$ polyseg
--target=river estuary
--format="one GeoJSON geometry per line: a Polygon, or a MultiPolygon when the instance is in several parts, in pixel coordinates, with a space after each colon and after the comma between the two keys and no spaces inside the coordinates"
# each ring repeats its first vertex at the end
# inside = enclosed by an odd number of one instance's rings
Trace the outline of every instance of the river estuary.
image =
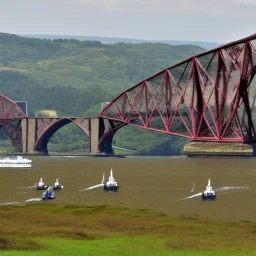
{"type": "Polygon", "coordinates": [[[53,186],[56,178],[64,185],[64,190],[55,192],[56,199],[52,201],[44,201],[39,203],[54,204],[68,204],[88,206],[103,205],[157,210],[171,216],[198,216],[215,220],[228,221],[256,221],[256,158],[246,157],[213,157],[189,158],[183,157],[138,157],[116,158],[74,157],[30,157],[33,161],[32,168],[0,168],[0,204],[12,202],[23,202],[31,198],[41,198],[42,192],[31,188],[42,176],[46,185],[53,186]],[[107,193],[101,188],[81,192],[80,190],[101,183],[103,171],[107,177],[112,167],[114,176],[120,187],[118,192],[107,193]],[[217,190],[217,201],[202,201],[200,197],[182,200],[187,197],[203,191],[208,181],[210,177],[213,188],[217,190]]]}

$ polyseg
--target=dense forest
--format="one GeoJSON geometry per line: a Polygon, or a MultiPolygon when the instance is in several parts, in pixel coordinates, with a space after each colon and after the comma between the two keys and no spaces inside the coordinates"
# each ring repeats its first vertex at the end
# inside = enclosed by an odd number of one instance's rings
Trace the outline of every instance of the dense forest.
{"type": "MultiPolygon", "coordinates": [[[[42,110],[54,110],[59,117],[63,116],[90,117],[97,116],[101,110],[101,103],[111,101],[117,97],[120,93],[163,69],[204,50],[198,46],[188,45],[173,46],[160,43],[149,43],[133,44],[127,43],[103,44],[98,41],[81,41],[74,39],[46,39],[26,38],[0,32],[0,93],[15,101],[28,101],[29,117],[37,115],[42,110]]],[[[185,141],[180,138],[165,135],[131,127],[126,127],[119,130],[114,138],[114,145],[125,148],[130,149],[131,154],[142,155],[177,155],[181,153],[185,141]]],[[[88,152],[88,139],[76,125],[70,124],[61,129],[52,136],[48,146],[50,152],[88,152]]],[[[0,148],[6,148],[12,147],[5,134],[1,130],[0,137],[0,148]]]]}

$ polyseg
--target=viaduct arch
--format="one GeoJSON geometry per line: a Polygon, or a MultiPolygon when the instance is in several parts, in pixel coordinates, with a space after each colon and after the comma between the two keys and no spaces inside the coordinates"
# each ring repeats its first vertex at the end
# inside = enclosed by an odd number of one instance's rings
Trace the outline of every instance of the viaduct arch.
{"type": "Polygon", "coordinates": [[[49,141],[53,134],[61,128],[67,125],[67,124],[74,123],[84,131],[85,135],[90,136],[89,126],[89,122],[87,122],[87,119],[83,120],[74,118],[63,118],[45,119],[41,118],[43,119],[36,119],[38,120],[37,124],[38,126],[37,139],[34,146],[34,150],[38,152],[42,152],[44,155],[48,155],[48,150],[47,145],[49,141]]]}
{"type": "MultiPolygon", "coordinates": [[[[23,153],[39,153],[44,155],[48,155],[47,144],[53,134],[58,130],[64,126],[72,122],[74,123],[84,131],[85,136],[89,136],[90,146],[90,153],[98,153],[98,144],[99,138],[100,122],[98,118],[85,118],[81,117],[77,118],[73,117],[63,117],[61,118],[30,118],[22,119],[21,125],[22,129],[23,153]]],[[[102,132],[104,133],[106,127],[102,127],[102,132]]]]}

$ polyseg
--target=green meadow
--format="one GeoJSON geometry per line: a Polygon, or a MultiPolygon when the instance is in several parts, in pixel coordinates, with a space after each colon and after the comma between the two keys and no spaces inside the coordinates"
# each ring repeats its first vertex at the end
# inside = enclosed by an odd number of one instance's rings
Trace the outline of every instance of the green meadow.
{"type": "Polygon", "coordinates": [[[156,212],[142,209],[114,208],[106,206],[90,207],[84,207],[35,203],[23,206],[0,206],[0,255],[6,256],[41,255],[86,255],[90,256],[99,255],[121,255],[128,256],[133,255],[149,256],[172,255],[176,256],[190,255],[194,256],[199,255],[256,255],[256,224],[248,221],[232,222],[216,222],[196,216],[182,216],[172,217],[156,212]]]}

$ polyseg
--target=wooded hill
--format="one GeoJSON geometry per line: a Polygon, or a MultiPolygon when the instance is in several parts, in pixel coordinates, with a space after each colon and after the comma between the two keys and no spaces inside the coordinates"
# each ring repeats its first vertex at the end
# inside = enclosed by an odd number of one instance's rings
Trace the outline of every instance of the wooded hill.
{"type": "MultiPolygon", "coordinates": [[[[12,34],[0,33],[0,93],[16,101],[28,101],[29,117],[43,109],[55,110],[59,116],[97,116],[101,110],[101,103],[111,101],[125,90],[165,68],[204,50],[199,47],[191,45],[173,46],[160,43],[152,43],[130,44],[126,43],[108,44],[103,44],[97,41],[81,41],[73,39],[37,39],[20,37],[12,34]]],[[[115,145],[133,150],[134,154],[164,155],[179,154],[185,141],[179,138],[129,127],[125,127],[118,132],[114,139],[115,145]]],[[[80,129],[71,123],[57,132],[50,141],[49,150],[59,152],[85,152],[88,148],[88,140],[80,129]]],[[[6,145],[1,134],[0,146],[6,145]]]]}
{"type": "Polygon", "coordinates": [[[63,35],[45,35],[39,34],[35,35],[25,34],[20,34],[20,36],[30,38],[51,39],[76,39],[80,41],[99,41],[103,44],[114,44],[122,42],[124,43],[128,43],[135,44],[148,42],[155,43],[162,43],[170,45],[195,45],[209,50],[215,48],[219,47],[222,43],[205,41],[200,41],[168,40],[159,40],[141,39],[125,38],[111,37],[89,36],[85,36],[63,35]]]}

